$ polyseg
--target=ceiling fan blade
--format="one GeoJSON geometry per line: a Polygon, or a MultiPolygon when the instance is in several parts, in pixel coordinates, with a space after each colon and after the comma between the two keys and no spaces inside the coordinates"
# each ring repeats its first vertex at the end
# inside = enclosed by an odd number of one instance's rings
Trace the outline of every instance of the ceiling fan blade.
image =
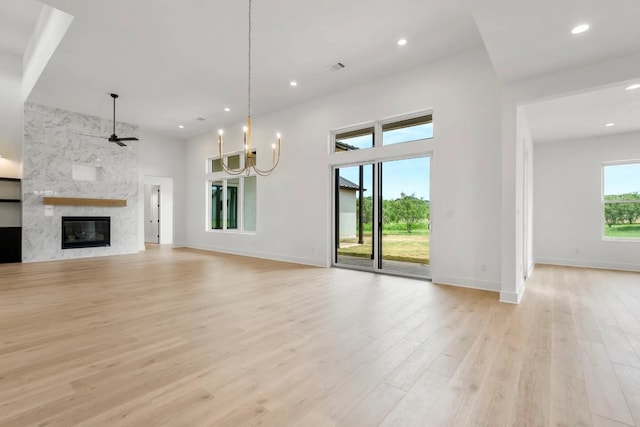
{"type": "Polygon", "coordinates": [[[138,141],[139,139],[135,137],[125,137],[121,138],[116,138],[117,141],[138,141]]]}
{"type": "Polygon", "coordinates": [[[113,142],[122,147],[128,146],[119,140],[114,140],[116,141],[110,141],[113,142]]]}
{"type": "Polygon", "coordinates": [[[82,133],[78,133],[77,135],[83,136],[94,137],[92,138],[108,139],[102,136],[87,134],[82,133]]]}

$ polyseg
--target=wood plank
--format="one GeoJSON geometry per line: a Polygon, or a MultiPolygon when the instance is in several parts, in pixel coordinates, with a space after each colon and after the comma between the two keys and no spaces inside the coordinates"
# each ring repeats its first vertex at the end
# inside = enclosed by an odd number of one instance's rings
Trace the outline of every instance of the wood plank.
{"type": "Polygon", "coordinates": [[[561,374],[554,374],[551,379],[551,406],[550,425],[568,427],[591,426],[592,415],[589,409],[589,403],[585,384],[584,380],[561,374]]]}
{"type": "Polygon", "coordinates": [[[356,427],[360,426],[365,427],[378,425],[396,405],[406,393],[394,387],[381,383],[378,387],[336,425],[348,427],[356,427]]]}
{"type": "Polygon", "coordinates": [[[127,207],[127,200],[123,199],[106,199],[86,198],[64,197],[43,197],[43,204],[46,205],[75,206],[85,206],[108,207],[127,207]]]}
{"type": "Polygon", "coordinates": [[[580,340],[580,344],[582,351],[582,363],[590,405],[593,413],[626,424],[633,425],[634,422],[628,407],[617,377],[605,347],[603,344],[580,340]]]}
{"type": "Polygon", "coordinates": [[[356,425],[411,426],[600,425],[622,426],[638,424],[640,415],[640,325],[636,311],[640,306],[640,274],[538,265],[527,283],[527,293],[521,305],[499,304],[495,293],[436,285],[427,282],[341,269],[317,268],[194,250],[151,247],[146,252],[132,255],[40,263],[0,265],[0,426],[47,425],[109,426],[114,425],[356,425]]]}
{"type": "Polygon", "coordinates": [[[614,420],[594,414],[593,417],[593,427],[634,427],[630,425],[618,422],[614,420]]]}
{"type": "Polygon", "coordinates": [[[614,368],[633,417],[636,425],[640,425],[640,369],[632,367],[619,365],[614,365],[614,368]]]}

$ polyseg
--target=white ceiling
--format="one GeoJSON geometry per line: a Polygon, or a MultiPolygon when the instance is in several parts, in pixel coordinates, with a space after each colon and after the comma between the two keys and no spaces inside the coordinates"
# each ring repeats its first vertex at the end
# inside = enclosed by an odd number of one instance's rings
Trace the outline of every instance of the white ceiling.
{"type": "Polygon", "coordinates": [[[478,27],[498,75],[506,82],[516,81],[547,73],[568,69],[633,53],[640,52],[640,26],[637,21],[640,14],[640,0],[484,0],[480,1],[468,0],[478,27]],[[592,27],[589,31],[579,35],[572,35],[570,31],[575,25],[587,23],[592,27]]]}
{"type": "MultiPolygon", "coordinates": [[[[110,92],[118,93],[118,119],[176,137],[187,137],[244,120],[247,113],[247,21],[248,5],[247,1],[159,0],[45,0],[49,4],[74,15],[74,21],[41,77],[30,99],[35,102],[104,117],[111,116],[110,92]],[[229,114],[223,111],[225,105],[233,109],[229,114]],[[197,116],[207,118],[204,122],[196,121],[197,116]]],[[[253,5],[253,62],[252,113],[256,116],[277,110],[388,74],[481,45],[481,40],[470,13],[455,0],[397,0],[393,2],[364,0],[327,0],[316,2],[301,2],[294,0],[257,1],[253,5]],[[339,72],[329,71],[326,66],[339,61],[347,66],[339,72]],[[402,48],[395,44],[400,37],[406,37],[410,42],[402,48]],[[288,85],[295,78],[299,84],[295,89],[288,85]]]]}
{"type": "MultiPolygon", "coordinates": [[[[500,79],[506,83],[640,51],[640,27],[635,21],[640,12],[638,0],[394,0],[327,0],[316,2],[301,2],[293,0],[253,0],[253,114],[257,116],[295,105],[378,77],[448,56],[484,44],[500,79]],[[568,33],[573,26],[582,22],[591,23],[592,30],[576,37],[568,33]],[[340,61],[348,67],[335,73],[325,66],[340,61]],[[400,36],[410,41],[404,48],[395,45],[400,36]],[[295,89],[287,84],[294,78],[300,83],[295,89]]],[[[139,125],[149,130],[182,139],[242,121],[246,115],[247,1],[181,0],[42,0],[74,16],[74,20],[31,94],[30,101],[107,118],[112,117],[110,92],[119,93],[118,120],[139,125]],[[223,111],[225,105],[233,108],[229,114],[223,111]]],[[[544,140],[563,139],[572,127],[583,133],[597,118],[638,109],[623,103],[624,98],[598,93],[564,98],[528,107],[533,134],[544,140]],[[592,108],[581,108],[591,102],[592,108]]],[[[0,50],[20,55],[35,24],[41,6],[34,0],[0,0],[0,50]]],[[[615,130],[620,132],[633,117],[608,119],[619,123],[615,130]]]]}
{"type": "Polygon", "coordinates": [[[526,112],[534,143],[544,143],[557,141],[640,131],[640,89],[629,91],[624,89],[632,83],[640,83],[640,79],[636,81],[588,92],[535,103],[524,107],[526,112]],[[605,123],[614,123],[615,126],[605,127],[605,123]]]}
{"type": "Polygon", "coordinates": [[[42,8],[42,4],[34,0],[0,0],[0,52],[4,52],[21,57],[29,41],[42,8]]]}

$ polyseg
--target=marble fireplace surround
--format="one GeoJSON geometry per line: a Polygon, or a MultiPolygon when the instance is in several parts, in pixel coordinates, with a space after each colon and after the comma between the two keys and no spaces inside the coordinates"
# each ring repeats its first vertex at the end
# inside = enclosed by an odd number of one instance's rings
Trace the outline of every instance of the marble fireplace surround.
{"type": "MultiPolygon", "coordinates": [[[[137,141],[133,141],[123,148],[106,140],[81,135],[111,135],[113,121],[31,103],[26,103],[24,112],[23,173],[22,188],[23,262],[30,262],[138,253],[138,193],[139,189],[138,158],[139,149],[137,141]],[[110,217],[111,246],[62,250],[61,245],[61,225],[63,216],[76,217],[110,217]],[[96,171],[93,179],[79,179],[75,174],[77,167],[96,171]]],[[[137,136],[137,126],[116,122],[116,133],[130,136],[137,136]]]]}

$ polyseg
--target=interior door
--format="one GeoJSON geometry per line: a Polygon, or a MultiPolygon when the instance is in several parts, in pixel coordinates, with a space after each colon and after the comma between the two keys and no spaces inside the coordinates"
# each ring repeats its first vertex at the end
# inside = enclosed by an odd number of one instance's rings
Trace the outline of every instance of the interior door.
{"type": "Polygon", "coordinates": [[[145,185],[145,201],[146,199],[145,208],[145,242],[150,243],[160,243],[160,218],[159,214],[160,210],[160,186],[156,185],[145,185]]]}

